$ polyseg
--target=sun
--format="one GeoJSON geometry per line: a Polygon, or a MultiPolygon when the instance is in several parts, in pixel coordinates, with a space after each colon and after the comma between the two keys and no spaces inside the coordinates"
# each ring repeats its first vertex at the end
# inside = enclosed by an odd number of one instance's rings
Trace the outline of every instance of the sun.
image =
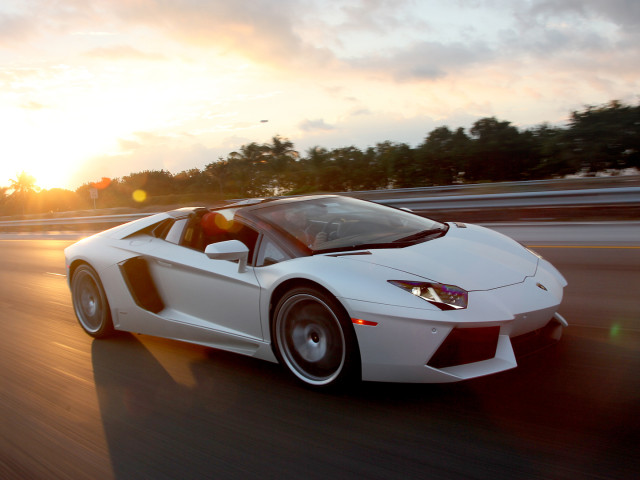
{"type": "Polygon", "coordinates": [[[14,111],[13,122],[4,114],[0,120],[0,126],[7,134],[3,140],[2,151],[3,160],[0,165],[0,185],[9,185],[11,180],[15,180],[20,173],[24,172],[35,178],[37,186],[43,189],[60,188],[69,188],[70,173],[78,162],[82,161],[83,140],[78,141],[73,133],[75,126],[57,112],[40,112],[36,115],[31,112],[18,111],[14,111]]]}
{"type": "Polygon", "coordinates": [[[61,146],[46,142],[30,145],[22,142],[14,137],[4,149],[4,156],[8,159],[12,159],[0,166],[0,185],[8,185],[23,172],[35,178],[35,185],[40,188],[48,190],[54,188],[68,188],[69,174],[78,159],[71,156],[61,146]]]}
{"type": "MultiPolygon", "coordinates": [[[[12,122],[6,114],[0,113],[0,128],[9,133],[3,140],[2,150],[3,160],[0,166],[0,185],[7,185],[23,171],[36,178],[36,186],[44,189],[61,188],[73,190],[80,185],[71,185],[74,174],[94,157],[114,150],[118,144],[118,140],[135,128],[126,118],[121,109],[106,105],[107,101],[99,97],[93,100],[93,109],[75,104],[68,104],[65,108],[34,112],[16,111],[12,122]]],[[[96,178],[86,178],[87,183],[96,178]]]]}
{"type": "Polygon", "coordinates": [[[136,162],[121,167],[131,169],[123,172],[114,164],[95,161],[123,154],[123,140],[133,137],[145,139],[127,150],[131,152],[153,143],[155,138],[166,138],[170,141],[209,142],[215,136],[229,135],[227,124],[211,116],[211,112],[232,115],[238,110],[237,106],[259,101],[261,92],[266,88],[262,83],[248,94],[242,89],[247,86],[237,80],[246,77],[245,61],[240,59],[224,59],[212,66],[194,65],[181,59],[129,63],[124,59],[119,64],[89,61],[84,65],[51,66],[38,71],[39,75],[23,85],[19,96],[0,98],[0,131],[4,132],[0,149],[0,186],[6,185],[23,170],[35,177],[38,186],[45,189],[58,188],[74,189],[80,186],[77,182],[87,183],[108,176],[127,175],[136,171],[136,162]],[[91,178],[77,178],[84,172],[91,172],[91,178]],[[229,78],[220,78],[220,71],[230,72],[229,78]]]}

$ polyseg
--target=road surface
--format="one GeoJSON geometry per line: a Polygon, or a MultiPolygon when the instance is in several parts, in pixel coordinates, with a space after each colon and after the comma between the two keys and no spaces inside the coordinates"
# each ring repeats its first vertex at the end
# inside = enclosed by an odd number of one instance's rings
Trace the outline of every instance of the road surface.
{"type": "Polygon", "coordinates": [[[111,340],[94,340],[82,332],[75,319],[64,274],[62,249],[70,240],[0,240],[0,377],[0,479],[123,479],[253,478],[464,479],[635,479],[640,469],[638,446],[640,438],[640,248],[603,241],[535,241],[537,250],[559,268],[569,281],[561,313],[571,323],[559,345],[522,361],[516,370],[457,384],[417,385],[366,383],[343,393],[317,393],[299,386],[277,365],[211,349],[140,335],[123,334],[111,340]]]}

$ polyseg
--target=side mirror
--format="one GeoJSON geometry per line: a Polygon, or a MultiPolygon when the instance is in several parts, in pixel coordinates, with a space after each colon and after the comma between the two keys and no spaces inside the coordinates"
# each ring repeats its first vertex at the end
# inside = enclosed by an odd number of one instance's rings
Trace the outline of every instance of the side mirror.
{"type": "Polygon", "coordinates": [[[248,247],[239,240],[229,240],[220,242],[207,245],[204,252],[208,258],[216,260],[238,260],[239,262],[238,272],[242,273],[246,271],[246,268],[249,251],[248,247]]]}

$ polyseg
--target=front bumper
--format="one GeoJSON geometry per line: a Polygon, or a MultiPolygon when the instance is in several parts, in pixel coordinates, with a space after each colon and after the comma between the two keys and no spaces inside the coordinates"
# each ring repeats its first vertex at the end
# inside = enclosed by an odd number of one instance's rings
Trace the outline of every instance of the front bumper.
{"type": "Polygon", "coordinates": [[[354,325],[360,348],[363,380],[374,381],[418,383],[435,383],[452,382],[479,377],[515,368],[519,356],[532,353],[560,339],[567,322],[556,313],[562,299],[562,284],[554,284],[546,278],[544,290],[538,286],[539,278],[529,277],[522,283],[488,291],[477,291],[469,293],[469,307],[463,310],[443,311],[403,307],[342,299],[352,317],[374,322],[376,326],[354,325]]]}

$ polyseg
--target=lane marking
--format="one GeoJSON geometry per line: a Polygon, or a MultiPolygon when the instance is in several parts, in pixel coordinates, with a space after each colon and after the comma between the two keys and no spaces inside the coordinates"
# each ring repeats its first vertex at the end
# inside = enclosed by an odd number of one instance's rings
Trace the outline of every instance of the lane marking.
{"type": "Polygon", "coordinates": [[[52,342],[52,345],[77,353],[88,356],[92,354],[91,353],[84,350],[81,350],[77,348],[57,342],[52,342]]]}
{"type": "Polygon", "coordinates": [[[60,368],[52,367],[52,371],[53,370],[67,376],[71,378],[82,382],[89,385],[94,385],[96,384],[92,381],[88,380],[87,379],[71,373],[61,369],[60,368]]]}

